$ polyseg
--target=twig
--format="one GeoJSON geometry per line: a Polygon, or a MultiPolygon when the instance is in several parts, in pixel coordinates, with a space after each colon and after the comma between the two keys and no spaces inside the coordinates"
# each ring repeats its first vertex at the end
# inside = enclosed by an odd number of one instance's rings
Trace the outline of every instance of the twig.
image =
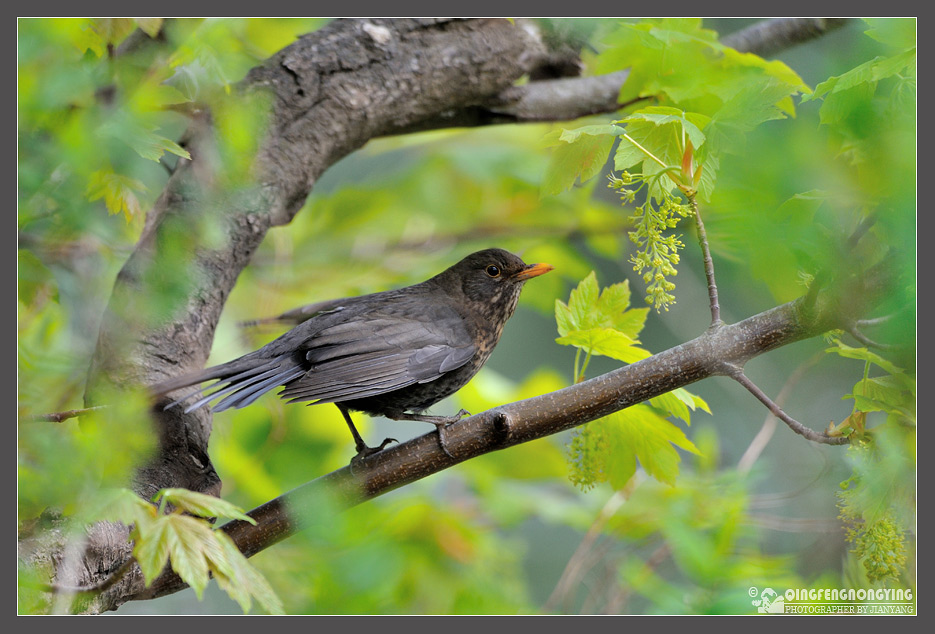
{"type": "Polygon", "coordinates": [[[855,322],[856,327],[870,327],[880,325],[889,321],[895,317],[895,315],[891,314],[875,318],[865,319],[860,319],[855,322]]]}
{"type": "Polygon", "coordinates": [[[874,348],[882,350],[893,350],[898,348],[898,346],[876,342],[860,332],[855,323],[847,328],[847,332],[863,345],[869,348],[874,348]]]}
{"type": "Polygon", "coordinates": [[[761,514],[749,514],[746,523],[752,526],[783,532],[798,533],[813,533],[817,532],[828,533],[833,533],[841,530],[841,524],[839,519],[803,518],[792,518],[775,515],[761,514]]]}
{"type": "Polygon", "coordinates": [[[29,417],[28,420],[35,422],[53,422],[60,423],[70,418],[82,416],[90,412],[106,408],[106,404],[82,409],[76,409],[53,413],[36,415],[29,417]]]}
{"type": "MultiPolygon", "coordinates": [[[[665,541],[647,558],[640,572],[642,574],[649,574],[661,565],[670,554],[670,548],[669,543],[665,541]]],[[[629,599],[633,592],[632,584],[626,587],[622,587],[620,592],[610,599],[604,611],[607,614],[618,614],[629,599]]]]}
{"type": "Polygon", "coordinates": [[[806,438],[818,443],[833,445],[839,445],[848,444],[848,439],[844,437],[830,437],[823,433],[817,432],[805,426],[789,416],[747,377],[739,370],[728,375],[740,383],[766,406],[772,414],[787,424],[792,430],[806,438]]]}
{"type": "MultiPolygon", "coordinates": [[[[742,473],[747,473],[765,448],[774,433],[778,419],[771,411],[767,416],[758,432],[742,456],[737,466],[737,470],[742,473]]],[[[818,352],[811,358],[797,367],[784,384],[776,398],[776,406],[781,407],[793,389],[808,371],[827,355],[823,352],[818,352]]]]}
{"type": "Polygon", "coordinates": [[[626,500],[626,494],[622,491],[616,491],[604,505],[566,565],[553,591],[545,604],[543,609],[547,612],[554,610],[556,605],[576,586],[581,577],[592,564],[589,554],[606,523],[626,500]]]}
{"type": "Polygon", "coordinates": [[[93,594],[103,592],[114,585],[125,576],[136,562],[135,557],[131,556],[109,575],[101,581],[93,585],[75,587],[56,584],[42,584],[45,591],[57,594],[93,594]]]}
{"type": "Polygon", "coordinates": [[[704,224],[700,215],[695,195],[694,194],[687,196],[695,218],[698,235],[698,240],[702,251],[712,319],[711,326],[716,327],[722,324],[719,305],[718,292],[715,279],[713,259],[710,252],[704,224]]]}
{"type": "Polygon", "coordinates": [[[846,243],[846,248],[848,251],[854,248],[860,240],[876,222],[877,214],[873,213],[863,218],[848,239],[846,243]]]}

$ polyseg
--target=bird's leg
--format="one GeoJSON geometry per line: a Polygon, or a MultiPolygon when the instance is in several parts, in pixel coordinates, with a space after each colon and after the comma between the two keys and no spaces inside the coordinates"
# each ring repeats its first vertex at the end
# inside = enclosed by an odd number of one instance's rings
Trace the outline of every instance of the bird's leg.
{"type": "Polygon", "coordinates": [[[434,424],[438,432],[440,445],[445,454],[452,458],[455,458],[449,451],[447,447],[447,427],[466,416],[470,416],[470,413],[463,408],[459,412],[451,416],[435,416],[401,412],[387,416],[393,420],[409,420],[434,424]]]}
{"type": "Polygon", "coordinates": [[[386,438],[379,447],[374,448],[367,445],[364,441],[353,423],[349,413],[345,407],[335,404],[341,412],[353,436],[357,453],[351,462],[367,457],[380,451],[388,444],[392,442],[399,442],[393,438],[386,438]]]}

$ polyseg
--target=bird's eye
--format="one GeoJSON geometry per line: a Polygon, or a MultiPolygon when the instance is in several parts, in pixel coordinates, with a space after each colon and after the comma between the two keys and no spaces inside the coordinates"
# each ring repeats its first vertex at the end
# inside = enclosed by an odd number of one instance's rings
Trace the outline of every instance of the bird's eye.
{"type": "Polygon", "coordinates": [[[495,278],[500,276],[501,272],[500,268],[495,265],[490,265],[486,267],[485,271],[490,277],[495,278]]]}

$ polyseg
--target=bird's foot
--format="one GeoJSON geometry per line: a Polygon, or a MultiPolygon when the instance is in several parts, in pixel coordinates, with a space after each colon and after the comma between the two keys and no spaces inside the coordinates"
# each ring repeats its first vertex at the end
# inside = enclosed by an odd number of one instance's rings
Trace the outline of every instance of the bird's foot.
{"type": "Polygon", "coordinates": [[[462,409],[457,413],[450,416],[439,416],[418,414],[406,413],[398,414],[391,417],[394,420],[409,420],[430,423],[438,426],[446,426],[459,421],[463,417],[471,415],[466,409],[462,409]]]}
{"type": "Polygon", "coordinates": [[[435,417],[438,421],[429,421],[435,423],[438,434],[440,447],[447,456],[454,459],[454,457],[448,448],[447,433],[448,427],[458,421],[463,417],[471,415],[466,409],[462,409],[453,416],[443,416],[435,417]]]}
{"type": "Polygon", "coordinates": [[[447,434],[447,429],[451,422],[446,423],[440,423],[436,424],[436,427],[439,439],[439,444],[443,452],[450,458],[455,459],[448,449],[447,434]]]}
{"type": "Polygon", "coordinates": [[[392,420],[410,420],[430,423],[435,425],[439,436],[439,443],[441,448],[446,455],[454,459],[454,457],[448,449],[447,438],[447,427],[454,423],[458,422],[462,418],[471,414],[466,410],[462,409],[457,413],[450,416],[439,416],[405,413],[394,415],[392,420]]]}
{"type": "Polygon", "coordinates": [[[391,438],[385,438],[378,447],[371,447],[362,442],[358,443],[356,447],[357,452],[355,456],[351,458],[350,464],[352,472],[354,467],[360,464],[369,457],[383,450],[390,443],[398,442],[398,440],[391,438]]]}

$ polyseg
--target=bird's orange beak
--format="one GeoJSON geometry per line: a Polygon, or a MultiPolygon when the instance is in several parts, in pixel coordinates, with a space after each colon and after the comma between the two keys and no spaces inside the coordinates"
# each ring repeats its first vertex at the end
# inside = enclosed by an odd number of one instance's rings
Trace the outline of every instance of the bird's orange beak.
{"type": "Polygon", "coordinates": [[[553,270],[553,266],[546,263],[539,263],[530,265],[515,275],[515,279],[524,280],[539,276],[553,270]]]}

